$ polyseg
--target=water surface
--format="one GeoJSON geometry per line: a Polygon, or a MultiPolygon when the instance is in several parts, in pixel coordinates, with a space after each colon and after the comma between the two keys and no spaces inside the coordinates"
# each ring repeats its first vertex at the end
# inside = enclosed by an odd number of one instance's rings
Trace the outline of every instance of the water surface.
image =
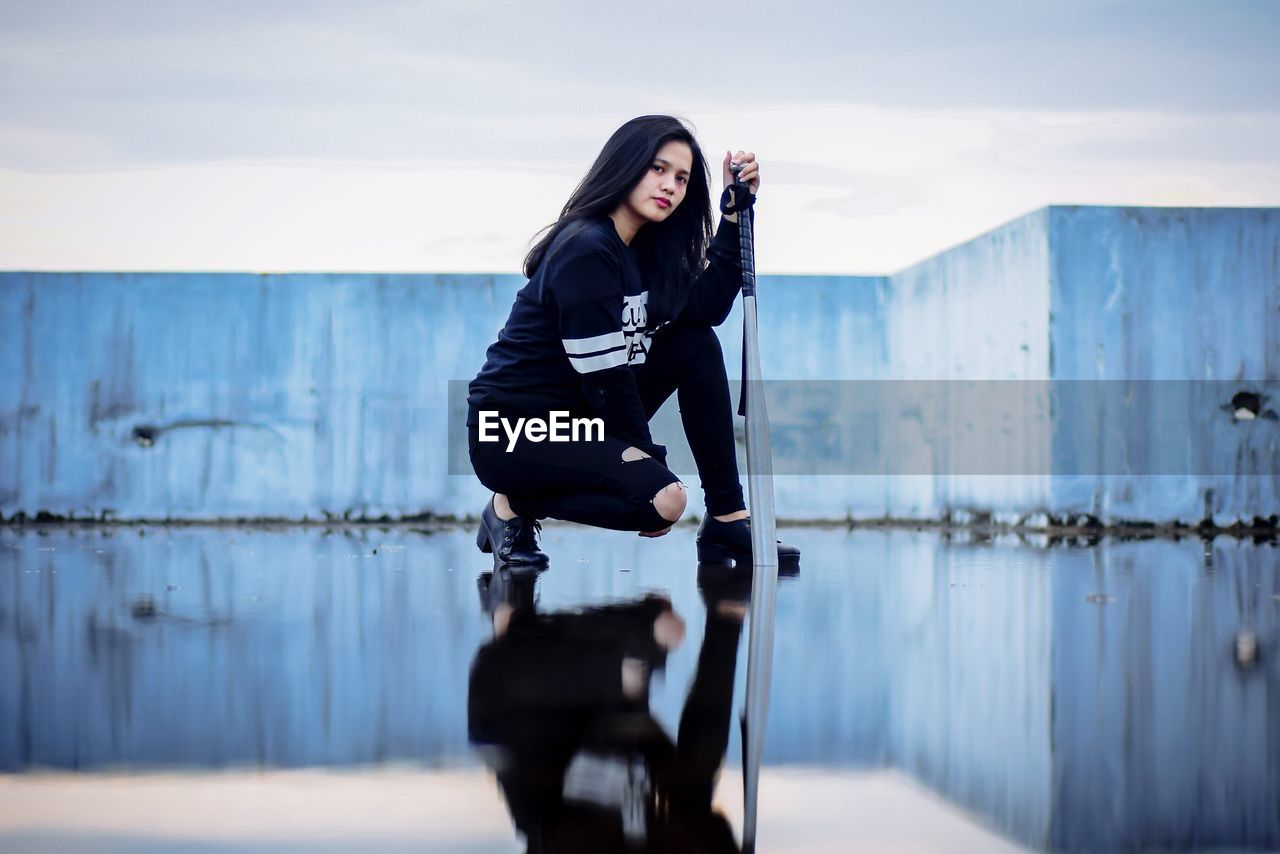
{"type": "MultiPolygon", "coordinates": [[[[779,588],[775,662],[761,811],[761,850],[831,850],[864,844],[930,850],[1176,848],[1280,848],[1280,586],[1276,545],[1224,538],[1065,544],[920,532],[799,528],[783,534],[805,551],[802,572],[779,588]]],[[[194,849],[316,847],[357,838],[389,850],[520,850],[502,796],[467,735],[468,675],[478,649],[493,637],[475,583],[488,564],[468,530],[55,527],[0,530],[0,847],[54,846],[62,832],[95,838],[99,850],[179,841],[194,849]],[[472,791],[468,809],[433,809],[445,791],[472,791]],[[227,808],[214,822],[197,806],[214,790],[227,808]],[[382,822],[368,802],[411,804],[382,822]],[[172,796],[157,810],[149,788],[159,781],[172,796]]],[[[538,581],[537,610],[547,614],[663,592],[687,623],[687,636],[654,678],[649,704],[658,723],[675,734],[707,625],[688,527],[656,541],[560,524],[545,531],[553,568],[538,581]]],[[[739,739],[732,726],[715,803],[740,828],[739,739]]],[[[737,656],[735,715],[740,710],[746,645],[737,656]]]]}

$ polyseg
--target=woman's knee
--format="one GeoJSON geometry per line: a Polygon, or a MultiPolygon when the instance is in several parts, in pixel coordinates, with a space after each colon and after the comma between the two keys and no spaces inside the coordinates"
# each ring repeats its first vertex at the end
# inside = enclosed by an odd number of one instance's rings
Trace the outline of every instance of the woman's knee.
{"type": "Polygon", "coordinates": [[[675,522],[679,520],[687,505],[687,495],[685,486],[679,481],[668,485],[655,494],[653,501],[654,507],[662,518],[669,522],[675,522]]]}

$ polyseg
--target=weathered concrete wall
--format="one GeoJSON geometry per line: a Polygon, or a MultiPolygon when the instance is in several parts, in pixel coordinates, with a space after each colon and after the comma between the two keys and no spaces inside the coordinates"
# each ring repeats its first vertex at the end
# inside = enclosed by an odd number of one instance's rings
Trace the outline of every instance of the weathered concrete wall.
{"type": "MultiPolygon", "coordinates": [[[[1042,209],[891,277],[887,329],[889,365],[883,379],[894,381],[930,381],[1041,380],[1049,379],[1048,288],[1049,233],[1047,212],[1042,209]]],[[[1022,450],[1027,471],[1042,473],[996,476],[965,471],[959,447],[974,441],[991,442],[990,436],[973,436],[973,426],[953,417],[944,417],[945,430],[918,435],[906,448],[924,456],[916,466],[933,472],[887,479],[886,516],[933,519],[949,511],[1002,509],[1025,510],[1045,506],[1050,488],[1047,429],[1023,424],[1023,434],[1033,437],[1033,445],[1022,450]]],[[[958,387],[949,381],[913,384],[921,393],[910,395],[906,406],[881,411],[885,435],[921,430],[920,420],[912,417],[912,408],[950,413],[948,396],[958,387]]]]}
{"type": "MultiPolygon", "coordinates": [[[[1280,513],[1280,421],[1261,416],[1245,424],[1221,409],[1223,385],[1202,393],[1180,424],[1197,447],[1192,473],[1151,475],[1129,466],[1153,453],[1181,453],[1161,410],[1123,402],[1121,438],[1069,409],[1050,420],[1049,400],[994,426],[957,405],[964,383],[1085,381],[1121,390],[1129,380],[1229,381],[1267,395],[1280,383],[1280,210],[1047,208],[890,277],[761,277],[762,353],[770,387],[779,514],[789,518],[933,517],[974,512],[1013,520],[1029,513],[1090,514],[1104,520],[1230,521],[1280,513]],[[973,461],[984,453],[1003,453],[1015,472],[989,473],[973,461]]],[[[0,513],[154,518],[305,517],[476,513],[486,494],[463,465],[450,468],[446,427],[459,421],[447,384],[472,378],[523,279],[514,275],[0,274],[0,513]]],[[[654,434],[671,448],[673,468],[696,482],[673,400],[655,420],[654,434]]],[[[738,310],[719,331],[731,378],[741,365],[738,310]]]]}
{"type": "Polygon", "coordinates": [[[446,474],[446,380],[472,375],[521,280],[513,276],[182,275],[178,274],[4,274],[0,282],[5,375],[0,391],[0,507],[8,516],[17,511],[136,518],[304,517],[463,512],[479,505],[478,488],[446,474]]]}
{"type": "Polygon", "coordinates": [[[1100,431],[1067,413],[1054,436],[1056,462],[1061,468],[1102,473],[1086,477],[1063,474],[1055,477],[1050,505],[1060,513],[1087,512],[1102,518],[1166,519],[1211,517],[1219,523],[1280,512],[1280,408],[1275,386],[1280,377],[1280,209],[1050,208],[1052,244],[1051,293],[1052,376],[1060,380],[1104,381],[1109,395],[1123,402],[1123,415],[1107,421],[1119,430],[1100,431]],[[1202,454],[1193,476],[1123,474],[1114,461],[1149,454],[1185,453],[1185,444],[1169,440],[1170,423],[1176,418],[1195,440],[1195,450],[1202,454]],[[1239,421],[1223,408],[1235,392],[1262,392],[1273,417],[1239,421]],[[1145,389],[1132,381],[1165,381],[1156,401],[1142,399],[1145,389]],[[1169,405],[1185,406],[1188,411],[1169,412],[1169,405]]]}

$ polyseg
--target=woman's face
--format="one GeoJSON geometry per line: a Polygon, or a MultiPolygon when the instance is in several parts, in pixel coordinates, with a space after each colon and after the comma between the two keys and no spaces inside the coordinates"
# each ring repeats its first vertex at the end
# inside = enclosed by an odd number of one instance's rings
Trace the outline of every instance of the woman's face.
{"type": "Polygon", "coordinates": [[[686,193],[693,163],[692,150],[686,142],[674,140],[666,143],[660,148],[645,175],[633,189],[624,205],[641,222],[661,222],[670,216],[683,200],[686,193]]]}

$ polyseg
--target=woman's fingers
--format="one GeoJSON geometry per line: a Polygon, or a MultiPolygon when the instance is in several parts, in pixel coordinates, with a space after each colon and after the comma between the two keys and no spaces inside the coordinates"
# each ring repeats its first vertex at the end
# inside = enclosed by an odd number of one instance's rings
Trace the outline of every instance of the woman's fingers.
{"type": "Polygon", "coordinates": [[[742,164],[742,168],[737,177],[743,183],[747,184],[753,194],[758,191],[759,183],[759,165],[756,161],[755,153],[742,150],[735,153],[727,152],[724,172],[726,185],[735,180],[730,166],[737,164],[742,164]]]}

